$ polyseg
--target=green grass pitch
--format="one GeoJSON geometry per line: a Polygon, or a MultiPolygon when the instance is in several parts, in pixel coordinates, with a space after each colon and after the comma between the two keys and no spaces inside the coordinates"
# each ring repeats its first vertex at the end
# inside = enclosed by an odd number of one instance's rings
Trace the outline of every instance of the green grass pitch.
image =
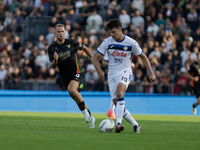
{"type": "Polygon", "coordinates": [[[178,116],[156,115],[134,115],[134,118],[139,122],[142,127],[142,133],[138,134],[134,134],[133,131],[132,126],[123,119],[123,125],[125,126],[125,130],[120,133],[116,133],[113,131],[110,133],[100,133],[98,129],[99,123],[104,119],[108,117],[104,114],[93,114],[97,120],[95,124],[97,128],[93,129],[88,128],[89,124],[85,123],[82,113],[61,113],[15,112],[0,111],[0,150],[197,150],[200,146],[200,116],[178,116]]]}

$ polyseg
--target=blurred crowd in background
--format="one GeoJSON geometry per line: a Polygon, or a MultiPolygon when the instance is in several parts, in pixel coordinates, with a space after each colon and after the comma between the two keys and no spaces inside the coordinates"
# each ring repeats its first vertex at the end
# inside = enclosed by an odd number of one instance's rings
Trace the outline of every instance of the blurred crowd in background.
{"type": "MultiPolygon", "coordinates": [[[[111,19],[119,18],[122,23],[123,32],[137,41],[150,61],[157,78],[156,82],[150,83],[147,78],[148,74],[141,60],[133,54],[133,63],[136,65],[133,71],[134,77],[129,87],[139,87],[137,92],[152,93],[163,93],[186,94],[191,94],[190,87],[191,82],[187,76],[186,72],[190,63],[196,60],[200,47],[200,0],[1,0],[0,3],[0,85],[1,89],[18,89],[20,84],[23,80],[36,81],[38,80],[53,81],[60,86],[60,90],[64,90],[62,80],[59,75],[58,69],[51,68],[48,58],[47,50],[49,45],[55,40],[53,32],[53,28],[56,23],[62,23],[66,25],[66,39],[70,38],[74,38],[89,47],[94,54],[99,44],[109,35],[103,26],[111,19]],[[42,34],[38,35],[37,40],[32,40],[32,36],[24,40],[23,33],[25,19],[33,17],[40,19],[48,16],[50,18],[48,23],[47,34],[42,34]]],[[[94,67],[83,52],[79,50],[80,65],[83,69],[85,76],[85,90],[92,91],[106,91],[107,79],[105,75],[105,81],[100,83],[97,80],[98,75],[94,67]]],[[[102,66],[106,74],[108,69],[102,66]]]]}

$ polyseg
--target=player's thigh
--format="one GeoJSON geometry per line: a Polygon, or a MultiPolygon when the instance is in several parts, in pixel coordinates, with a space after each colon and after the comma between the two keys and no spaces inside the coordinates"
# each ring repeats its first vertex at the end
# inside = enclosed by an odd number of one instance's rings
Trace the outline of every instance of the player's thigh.
{"type": "Polygon", "coordinates": [[[111,78],[113,79],[108,79],[108,84],[111,98],[113,99],[116,98],[116,94],[117,84],[115,78],[111,78]]]}
{"type": "Polygon", "coordinates": [[[79,90],[80,85],[84,82],[84,75],[82,73],[78,73],[78,74],[73,75],[70,79],[68,86],[68,90],[69,92],[73,90],[79,90]]]}
{"type": "Polygon", "coordinates": [[[126,89],[126,85],[123,83],[119,82],[119,84],[117,86],[116,94],[117,98],[121,97],[125,97],[124,96],[126,89]]]}
{"type": "Polygon", "coordinates": [[[77,81],[73,80],[71,80],[68,85],[68,89],[67,87],[69,93],[72,94],[77,91],[79,87],[79,83],[77,81]]]}
{"type": "Polygon", "coordinates": [[[119,86],[119,88],[122,87],[121,88],[125,87],[123,85],[125,85],[126,89],[127,89],[129,85],[132,78],[132,74],[130,73],[124,73],[120,74],[117,78],[119,79],[117,79],[118,81],[118,85],[119,83],[122,83],[122,85],[120,84],[122,86],[119,86]]]}

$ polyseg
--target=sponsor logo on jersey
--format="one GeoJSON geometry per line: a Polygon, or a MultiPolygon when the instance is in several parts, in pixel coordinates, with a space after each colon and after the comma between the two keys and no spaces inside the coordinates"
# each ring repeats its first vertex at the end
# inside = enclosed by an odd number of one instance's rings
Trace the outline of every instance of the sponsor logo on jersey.
{"type": "Polygon", "coordinates": [[[58,55],[59,57],[59,61],[60,59],[61,61],[71,56],[70,51],[68,51],[64,53],[62,52],[61,51],[58,55]]]}
{"type": "Polygon", "coordinates": [[[67,47],[70,48],[71,46],[72,45],[68,44],[67,47]]]}
{"type": "Polygon", "coordinates": [[[127,55],[127,53],[122,52],[124,51],[120,52],[118,50],[114,50],[116,51],[113,51],[111,55],[115,57],[117,56],[120,57],[126,57],[127,55]]]}

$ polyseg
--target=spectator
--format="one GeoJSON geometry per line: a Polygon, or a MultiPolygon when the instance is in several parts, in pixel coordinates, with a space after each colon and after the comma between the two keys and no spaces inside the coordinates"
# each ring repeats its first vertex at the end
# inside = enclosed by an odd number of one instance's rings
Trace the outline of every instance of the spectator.
{"type": "Polygon", "coordinates": [[[56,7],[53,5],[51,5],[50,8],[48,15],[49,16],[55,16],[56,11],[56,7]]]}
{"type": "Polygon", "coordinates": [[[189,13],[187,15],[187,21],[189,25],[190,25],[192,30],[195,31],[198,25],[197,26],[198,20],[198,15],[195,9],[193,8],[191,8],[189,13]]]}
{"type": "Polygon", "coordinates": [[[36,56],[36,60],[38,63],[39,67],[43,68],[44,67],[48,67],[49,63],[49,61],[48,54],[47,56],[45,50],[41,50],[40,53],[40,55],[36,56]]]}
{"type": "Polygon", "coordinates": [[[136,10],[135,13],[135,15],[132,19],[132,23],[133,23],[135,27],[140,27],[143,23],[144,25],[144,18],[140,15],[140,11],[138,10],[136,10]]]}
{"type": "Polygon", "coordinates": [[[176,40],[173,35],[171,31],[170,31],[168,32],[167,32],[163,38],[163,40],[166,44],[167,51],[169,52],[174,50],[175,48],[176,50],[176,40]]]}
{"type": "Polygon", "coordinates": [[[161,93],[169,93],[169,86],[171,82],[170,71],[168,70],[162,70],[164,71],[160,74],[162,74],[160,78],[161,84],[160,83],[161,93]]]}
{"type": "Polygon", "coordinates": [[[132,3],[131,6],[129,13],[130,17],[133,18],[134,17],[136,12],[138,9],[136,9],[136,7],[134,3],[132,3]]]}
{"type": "Polygon", "coordinates": [[[13,13],[14,13],[16,8],[17,8],[21,9],[22,5],[21,4],[18,0],[13,0],[10,6],[9,7],[9,11],[13,13]]]}
{"type": "Polygon", "coordinates": [[[5,19],[3,24],[4,26],[4,28],[6,28],[11,25],[13,17],[13,13],[8,11],[6,11],[5,14],[5,19]]]}
{"type": "Polygon", "coordinates": [[[50,68],[48,71],[47,76],[47,80],[56,81],[57,78],[55,69],[54,68],[50,68]]]}
{"type": "Polygon", "coordinates": [[[48,43],[46,43],[44,35],[40,34],[42,35],[39,35],[39,37],[37,45],[39,49],[39,50],[44,49],[45,49],[45,45],[48,43]]]}
{"type": "Polygon", "coordinates": [[[7,69],[6,69],[4,64],[1,64],[0,67],[0,85],[1,89],[4,89],[5,87],[5,81],[7,74],[7,69]]]}
{"type": "Polygon", "coordinates": [[[189,79],[186,74],[186,68],[184,67],[182,67],[180,71],[180,75],[178,77],[176,84],[177,87],[176,87],[178,90],[178,94],[186,94],[188,86],[189,86],[189,79]]]}
{"type": "Polygon", "coordinates": [[[32,8],[28,6],[28,2],[27,1],[23,1],[22,3],[21,16],[23,16],[24,20],[28,15],[29,17],[30,12],[31,14],[32,8]]]}
{"type": "Polygon", "coordinates": [[[51,27],[48,27],[48,32],[45,38],[46,38],[48,44],[51,44],[54,40],[55,35],[54,35],[53,31],[53,27],[49,26],[51,27]]]}
{"type": "Polygon", "coordinates": [[[163,25],[165,25],[165,18],[164,20],[163,15],[164,14],[160,13],[158,14],[158,18],[157,18],[155,23],[159,26],[162,24],[163,25]]]}
{"type": "Polygon", "coordinates": [[[155,23],[154,21],[151,21],[151,23],[147,28],[147,32],[151,33],[154,37],[156,37],[159,30],[159,28],[155,23]]]}
{"type": "Polygon", "coordinates": [[[97,31],[95,32],[99,32],[100,28],[100,27],[103,23],[103,21],[102,17],[98,14],[97,15],[97,11],[95,8],[90,16],[88,16],[87,21],[87,27],[86,27],[87,29],[87,33],[89,33],[91,29],[95,29],[97,31]]]}
{"type": "Polygon", "coordinates": [[[19,36],[15,36],[13,46],[13,50],[17,52],[18,52],[22,46],[21,42],[20,41],[20,37],[19,36]]]}
{"type": "Polygon", "coordinates": [[[159,46],[155,47],[153,51],[152,50],[149,56],[150,57],[156,56],[159,60],[161,56],[160,48],[158,47],[159,46]]]}
{"type": "Polygon", "coordinates": [[[76,22],[80,24],[81,24],[83,19],[82,18],[82,17],[76,14],[75,13],[74,9],[70,9],[72,10],[69,10],[69,14],[68,14],[66,19],[71,21],[70,22],[71,27],[73,27],[76,22]]]}
{"type": "Polygon", "coordinates": [[[87,86],[87,90],[90,91],[92,91],[95,87],[96,81],[97,83],[98,74],[93,64],[88,64],[86,73],[85,74],[85,81],[87,86]]]}
{"type": "Polygon", "coordinates": [[[49,25],[48,26],[53,28],[57,23],[57,17],[52,17],[50,23],[49,21],[49,25]]]}
{"type": "Polygon", "coordinates": [[[105,21],[109,21],[110,19],[114,19],[115,17],[115,15],[114,15],[112,10],[111,9],[107,9],[106,13],[105,18],[102,19],[105,21]]]}
{"type": "Polygon", "coordinates": [[[131,0],[123,0],[122,2],[121,0],[120,7],[121,5],[121,10],[125,10],[129,13],[131,6],[131,2],[132,4],[131,0]]]}
{"type": "Polygon", "coordinates": [[[122,24],[122,28],[123,30],[127,29],[131,21],[131,19],[129,15],[128,15],[126,10],[121,10],[121,14],[119,16],[119,20],[120,20],[122,24]]]}
{"type": "Polygon", "coordinates": [[[144,13],[144,8],[145,10],[144,1],[142,0],[134,0],[133,3],[135,5],[136,9],[138,9],[143,16],[144,13]]]}
{"type": "Polygon", "coordinates": [[[25,70],[25,80],[34,80],[34,73],[32,68],[31,67],[27,67],[25,70]]]}

